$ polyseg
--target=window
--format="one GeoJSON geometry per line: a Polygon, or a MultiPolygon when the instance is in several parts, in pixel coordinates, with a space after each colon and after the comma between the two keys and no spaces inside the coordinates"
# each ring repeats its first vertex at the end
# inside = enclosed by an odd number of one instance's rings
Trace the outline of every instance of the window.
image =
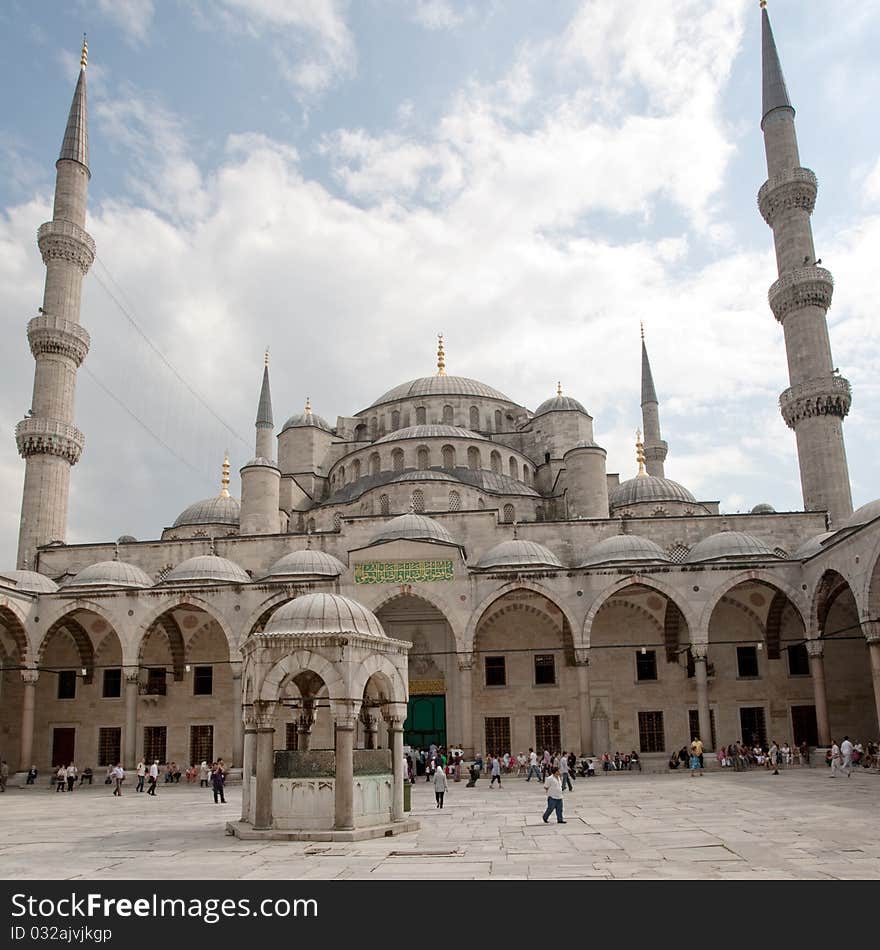
{"type": "Polygon", "coordinates": [[[638,712],[640,751],[644,753],[661,752],[665,751],[665,741],[663,715],[662,711],[638,712]]]}
{"type": "Polygon", "coordinates": [[[417,407],[416,412],[416,425],[426,425],[426,407],[417,407]]]}
{"type": "Polygon", "coordinates": [[[442,420],[444,424],[450,425],[454,425],[454,408],[450,405],[444,405],[442,415],[442,420]]]}
{"type": "Polygon", "coordinates": [[[380,511],[383,516],[388,516],[390,511],[389,506],[389,500],[387,494],[382,494],[380,497],[380,511]]]}
{"type": "Polygon", "coordinates": [[[536,654],[534,659],[535,671],[535,685],[554,685],[556,681],[555,676],[555,656],[552,654],[536,654]]]}
{"type": "Polygon", "coordinates": [[[481,467],[481,458],[479,450],[474,446],[469,447],[467,452],[468,464],[469,469],[474,470],[479,470],[481,467]]]}
{"type": "Polygon", "coordinates": [[[688,711],[689,729],[689,740],[699,736],[704,741],[704,745],[708,745],[711,749],[717,749],[716,737],[715,718],[715,711],[710,708],[710,730],[711,734],[709,743],[707,743],[700,734],[699,719],[699,714],[697,709],[691,709],[688,711]]]}
{"type": "Polygon", "coordinates": [[[738,678],[755,678],[759,677],[759,672],[757,650],[756,646],[742,646],[736,648],[737,656],[737,660],[738,678]]]}
{"type": "Polygon", "coordinates": [[[503,508],[503,512],[502,516],[504,523],[512,523],[515,519],[515,510],[514,506],[510,504],[506,504],[503,508]]]}
{"type": "Polygon", "coordinates": [[[392,470],[395,472],[402,472],[404,467],[404,453],[402,449],[397,448],[392,451],[392,470]]]}
{"type": "Polygon", "coordinates": [[[164,726],[146,726],[144,729],[144,760],[148,765],[156,761],[162,763],[166,762],[166,748],[167,728],[164,726]]]}
{"type": "Polygon", "coordinates": [[[424,513],[425,509],[425,500],[423,491],[420,489],[415,489],[412,494],[412,508],[415,513],[424,513]]]}
{"type": "Polygon", "coordinates": [[[285,739],[286,737],[285,748],[288,751],[296,751],[298,748],[298,724],[295,722],[287,722],[285,729],[285,739]]]}
{"type": "Polygon", "coordinates": [[[152,668],[148,669],[146,692],[149,695],[166,695],[167,689],[166,681],[167,673],[164,667],[162,668],[152,668]]]}
{"type": "Polygon", "coordinates": [[[369,470],[371,475],[376,475],[380,474],[381,468],[381,463],[379,453],[372,453],[369,460],[369,470]]]}
{"type": "Polygon", "coordinates": [[[652,650],[643,651],[636,651],[636,677],[638,682],[647,681],[656,681],[658,678],[657,674],[656,651],[652,650]]]}
{"type": "Polygon", "coordinates": [[[560,717],[556,715],[535,716],[535,749],[540,750],[546,749],[552,752],[561,751],[561,740],[560,717]]]}
{"type": "Polygon", "coordinates": [[[63,670],[58,672],[58,682],[57,699],[75,699],[76,695],[76,670],[63,670]]]}
{"type": "Polygon", "coordinates": [[[487,656],[485,659],[485,686],[506,686],[506,660],[504,656],[487,656]]]}
{"type": "Polygon", "coordinates": [[[449,492],[449,512],[456,512],[461,510],[461,499],[460,495],[457,491],[453,490],[449,492]]]}
{"type": "Polygon", "coordinates": [[[456,464],[456,456],[454,447],[447,445],[442,448],[442,466],[445,468],[454,468],[456,464]]]}
{"type": "Polygon", "coordinates": [[[417,466],[419,470],[427,470],[430,466],[430,450],[426,447],[423,446],[418,449],[417,456],[417,466]]]}
{"type": "Polygon", "coordinates": [[[525,464],[523,467],[523,476],[522,480],[527,486],[531,486],[531,474],[530,469],[525,464]]]}
{"type": "Polygon", "coordinates": [[[121,668],[108,668],[103,671],[102,698],[119,698],[123,689],[121,688],[122,674],[121,668]]]}
{"type": "Polygon", "coordinates": [[[506,717],[490,717],[485,719],[485,748],[488,755],[502,755],[511,750],[510,729],[510,719],[506,717]]]}
{"type": "Polygon", "coordinates": [[[98,766],[104,766],[115,765],[121,761],[121,727],[103,727],[99,729],[98,742],[98,766]]]}
{"type": "Polygon", "coordinates": [[[501,474],[501,465],[502,465],[500,453],[493,449],[490,456],[490,467],[493,473],[501,474]]]}
{"type": "Polygon", "coordinates": [[[469,413],[469,422],[471,430],[478,431],[480,427],[480,419],[478,406],[471,406],[469,413]]]}
{"type": "Polygon", "coordinates": [[[740,709],[740,720],[742,736],[742,742],[749,746],[760,745],[766,748],[766,734],[765,715],[763,707],[745,707],[740,709]]]}
{"type": "Polygon", "coordinates": [[[518,464],[515,458],[511,456],[509,459],[508,467],[509,471],[509,476],[514,479],[518,479],[518,464]]]}
{"type": "Polygon", "coordinates": [[[805,741],[810,747],[819,745],[815,705],[791,706],[792,731],[795,745],[799,745],[805,741]]]}
{"type": "Polygon", "coordinates": [[[502,431],[503,427],[502,413],[500,410],[496,410],[494,414],[495,424],[495,430],[499,432],[502,431]]]}
{"type": "Polygon", "coordinates": [[[193,695],[212,695],[213,689],[213,667],[209,665],[194,666],[193,695]]]}
{"type": "Polygon", "coordinates": [[[400,411],[394,410],[391,414],[391,430],[398,430],[400,427],[400,411]]]}
{"type": "Polygon", "coordinates": [[[378,426],[378,422],[377,417],[373,416],[369,421],[369,425],[370,437],[374,441],[377,435],[378,426]]]}
{"type": "Polygon", "coordinates": [[[197,763],[204,761],[210,762],[213,761],[213,725],[195,725],[190,727],[190,763],[197,763]]]}
{"type": "Polygon", "coordinates": [[[359,479],[361,475],[361,462],[359,459],[352,462],[352,479],[355,480],[359,479]]]}
{"type": "Polygon", "coordinates": [[[809,658],[805,643],[800,643],[787,649],[789,670],[790,676],[810,676],[809,658]]]}
{"type": "Polygon", "coordinates": [[[337,531],[341,530],[342,522],[342,517],[341,513],[337,511],[333,517],[333,530],[337,531]]]}
{"type": "Polygon", "coordinates": [[[338,482],[340,486],[344,486],[346,482],[346,471],[344,465],[340,467],[338,474],[338,482]]]}

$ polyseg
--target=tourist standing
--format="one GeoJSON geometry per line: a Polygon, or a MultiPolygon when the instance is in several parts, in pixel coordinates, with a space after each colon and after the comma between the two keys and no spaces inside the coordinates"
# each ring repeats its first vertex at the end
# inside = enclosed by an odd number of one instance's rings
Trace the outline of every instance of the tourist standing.
{"type": "Polygon", "coordinates": [[[149,788],[147,794],[154,796],[156,795],[156,789],[159,771],[158,764],[158,760],[155,760],[149,769],[149,788]]]}
{"type": "Polygon", "coordinates": [[[573,790],[573,787],[571,779],[569,761],[567,755],[563,752],[560,757],[558,770],[561,778],[561,786],[564,792],[567,784],[568,790],[573,790]]]}
{"type": "Polygon", "coordinates": [[[38,771],[33,764],[28,771],[26,781],[26,785],[34,785],[36,781],[38,775],[38,771]]]}
{"type": "Polygon", "coordinates": [[[436,767],[434,773],[433,780],[435,792],[436,808],[443,809],[444,796],[448,788],[448,783],[445,771],[442,767],[436,767]]]}
{"type": "Polygon", "coordinates": [[[56,792],[63,792],[66,790],[67,770],[65,766],[61,764],[56,773],[56,792]]]}
{"type": "Polygon", "coordinates": [[[851,778],[854,747],[848,736],[845,736],[840,746],[840,752],[842,759],[842,770],[848,775],[846,776],[851,778]]]}
{"type": "Polygon", "coordinates": [[[695,737],[692,741],[691,746],[691,753],[696,755],[699,759],[700,769],[702,770],[704,766],[704,758],[703,760],[704,750],[703,743],[699,737],[695,737]]]}
{"type": "Polygon", "coordinates": [[[830,766],[831,770],[830,777],[835,778],[840,770],[841,755],[840,748],[833,738],[830,753],[830,766]]]}
{"type": "Polygon", "coordinates": [[[214,803],[221,803],[225,804],[224,789],[225,779],[225,775],[222,768],[219,764],[214,764],[212,768],[211,779],[213,789],[214,803]]]}
{"type": "Polygon", "coordinates": [[[544,787],[548,794],[547,807],[542,817],[543,823],[548,823],[549,816],[555,810],[557,819],[557,823],[566,823],[563,818],[563,792],[561,783],[559,779],[559,768],[553,767],[544,782],[544,787]]]}
{"type": "Polygon", "coordinates": [[[496,755],[490,757],[491,778],[490,783],[490,790],[494,785],[496,780],[500,789],[501,786],[501,759],[496,755]]]}
{"type": "Polygon", "coordinates": [[[121,762],[116,765],[113,771],[113,776],[115,783],[115,788],[113,792],[113,796],[121,797],[122,793],[122,782],[124,781],[125,775],[121,762]]]}
{"type": "Polygon", "coordinates": [[[199,774],[200,788],[207,788],[209,784],[209,778],[210,774],[207,762],[203,760],[199,768],[199,774]]]}
{"type": "Polygon", "coordinates": [[[77,769],[74,763],[70,763],[66,771],[66,776],[68,791],[72,792],[74,787],[77,775],[77,769]]]}
{"type": "Polygon", "coordinates": [[[770,763],[773,767],[772,775],[779,775],[778,767],[780,763],[780,759],[781,755],[779,747],[774,738],[771,742],[769,753],[769,759],[770,763]]]}
{"type": "Polygon", "coordinates": [[[147,769],[142,756],[137,765],[137,781],[136,792],[143,792],[146,773],[147,769]]]}

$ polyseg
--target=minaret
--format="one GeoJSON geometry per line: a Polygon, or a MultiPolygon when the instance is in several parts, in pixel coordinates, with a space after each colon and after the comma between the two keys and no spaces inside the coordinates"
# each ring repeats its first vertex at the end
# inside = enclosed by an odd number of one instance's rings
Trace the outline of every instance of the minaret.
{"type": "Polygon", "coordinates": [[[641,325],[642,355],[641,402],[644,435],[644,457],[649,475],[664,478],[664,464],[668,451],[668,445],[661,437],[659,414],[659,404],[654,384],[648,355],[645,343],[644,326],[641,325]]]}
{"type": "Polygon", "coordinates": [[[87,46],[84,38],[79,75],[58,160],[53,218],[38,229],[38,244],[46,269],[44,296],[40,314],[28,323],[28,340],[36,362],[32,404],[27,417],[16,425],[16,444],[26,463],[17,560],[18,568],[33,567],[37,546],[66,538],[70,469],[80,459],[85,436],[73,425],[76,373],[89,350],[90,336],[79,324],[82,280],[95,258],[95,242],[84,229],[89,178],[86,91],[87,46]]]}
{"type": "Polygon", "coordinates": [[[241,500],[240,535],[261,535],[278,533],[280,529],[280,519],[279,510],[281,473],[274,459],[275,454],[273,444],[274,429],[269,381],[269,354],[267,349],[256,420],[256,456],[240,470],[242,495],[241,500]]]}
{"type": "Polygon", "coordinates": [[[777,320],[782,324],[791,386],[781,394],[779,402],[784,421],[796,434],[804,506],[806,510],[828,510],[832,526],[839,526],[852,511],[851,491],[841,422],[850,409],[851,391],[848,381],[837,374],[832,358],[826,317],[833,291],[832,275],[816,259],[810,220],[817,194],[817,178],[811,170],[801,167],[794,121],[795,113],[788,94],[764,0],[761,0],[762,18],[763,102],[762,125],[769,178],[757,194],[760,212],[773,231],[779,278],[769,289],[769,303],[777,320]]]}

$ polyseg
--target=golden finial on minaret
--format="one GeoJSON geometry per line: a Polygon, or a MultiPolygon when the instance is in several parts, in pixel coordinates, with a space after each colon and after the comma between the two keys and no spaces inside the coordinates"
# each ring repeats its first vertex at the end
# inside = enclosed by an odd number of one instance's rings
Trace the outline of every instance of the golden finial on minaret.
{"type": "Polygon", "coordinates": [[[767,4],[767,0],[760,0],[760,5],[761,9],[765,9],[767,4]]]}
{"type": "Polygon", "coordinates": [[[265,359],[264,357],[265,366],[268,367],[269,365],[269,348],[268,345],[265,351],[265,359]]]}
{"type": "Polygon", "coordinates": [[[305,407],[305,413],[306,417],[311,417],[312,413],[312,410],[310,401],[310,397],[307,396],[305,407]]]}
{"type": "Polygon", "coordinates": [[[645,477],[647,474],[645,470],[645,463],[644,446],[642,440],[641,429],[636,429],[636,448],[637,460],[640,467],[636,477],[645,477]]]}
{"type": "Polygon", "coordinates": [[[230,465],[228,451],[227,449],[224,456],[224,460],[222,468],[221,488],[220,497],[231,497],[228,488],[230,481],[229,473],[230,471],[230,465]]]}
{"type": "Polygon", "coordinates": [[[83,36],[83,40],[81,56],[81,69],[85,69],[87,65],[88,53],[88,49],[86,35],[84,32],[83,36]]]}
{"type": "Polygon", "coordinates": [[[441,332],[438,336],[437,365],[437,376],[439,377],[446,376],[445,363],[445,357],[443,339],[443,335],[441,332]]]}
{"type": "Polygon", "coordinates": [[[562,394],[562,390],[561,381],[559,381],[557,385],[557,398],[562,398],[563,392],[562,394]]]}
{"type": "Polygon", "coordinates": [[[640,328],[641,338],[643,342],[645,338],[644,322],[640,320],[640,328]]]}

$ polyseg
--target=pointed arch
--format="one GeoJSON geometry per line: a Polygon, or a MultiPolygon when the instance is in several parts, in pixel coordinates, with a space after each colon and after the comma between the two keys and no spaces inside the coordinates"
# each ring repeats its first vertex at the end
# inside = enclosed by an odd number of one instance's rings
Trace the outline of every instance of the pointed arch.
{"type": "Polygon", "coordinates": [[[215,621],[225,637],[230,657],[239,648],[232,630],[221,612],[205,599],[189,593],[180,593],[166,599],[150,611],[137,627],[135,636],[136,654],[140,664],[147,636],[158,623],[168,640],[174,671],[174,678],[177,682],[183,679],[186,652],[182,634],[173,615],[174,610],[185,608],[202,611],[215,621]]]}
{"type": "Polygon", "coordinates": [[[269,670],[259,687],[259,699],[265,702],[276,702],[280,697],[285,681],[296,677],[305,672],[310,672],[320,677],[327,689],[329,700],[343,700],[349,698],[347,686],[335,665],[319,652],[300,650],[279,659],[269,670]]]}
{"type": "Polygon", "coordinates": [[[3,597],[0,601],[0,621],[17,647],[21,665],[26,666],[30,664],[33,654],[23,615],[18,605],[3,597]]]}
{"type": "Polygon", "coordinates": [[[736,587],[750,581],[755,582],[779,592],[783,593],[795,608],[802,622],[806,615],[806,605],[802,593],[797,591],[779,577],[771,572],[759,569],[739,572],[731,577],[726,577],[723,582],[713,590],[701,613],[699,625],[697,629],[701,635],[707,633],[712,615],[718,603],[736,587]]]}
{"type": "Polygon", "coordinates": [[[560,611],[567,622],[571,632],[574,648],[578,649],[580,645],[577,641],[577,635],[580,625],[571,611],[558,597],[555,593],[536,581],[520,579],[506,583],[484,598],[471,613],[465,630],[464,639],[465,651],[472,652],[474,648],[477,629],[484,616],[496,601],[518,590],[527,590],[540,595],[560,611]]]}
{"type": "Polygon", "coordinates": [[[355,670],[352,685],[352,697],[362,697],[371,678],[379,677],[387,683],[390,692],[385,701],[404,703],[408,700],[408,686],[400,672],[386,656],[379,654],[373,654],[366,658],[355,670]]]}
{"type": "Polygon", "coordinates": [[[84,684],[89,684],[93,682],[95,661],[95,653],[92,641],[88,633],[81,623],[71,615],[80,608],[78,606],[53,622],[48,628],[44,634],[37,652],[36,661],[38,667],[42,665],[45,652],[52,638],[61,630],[65,631],[73,640],[79,655],[81,665],[86,671],[83,680],[84,684]]]}

